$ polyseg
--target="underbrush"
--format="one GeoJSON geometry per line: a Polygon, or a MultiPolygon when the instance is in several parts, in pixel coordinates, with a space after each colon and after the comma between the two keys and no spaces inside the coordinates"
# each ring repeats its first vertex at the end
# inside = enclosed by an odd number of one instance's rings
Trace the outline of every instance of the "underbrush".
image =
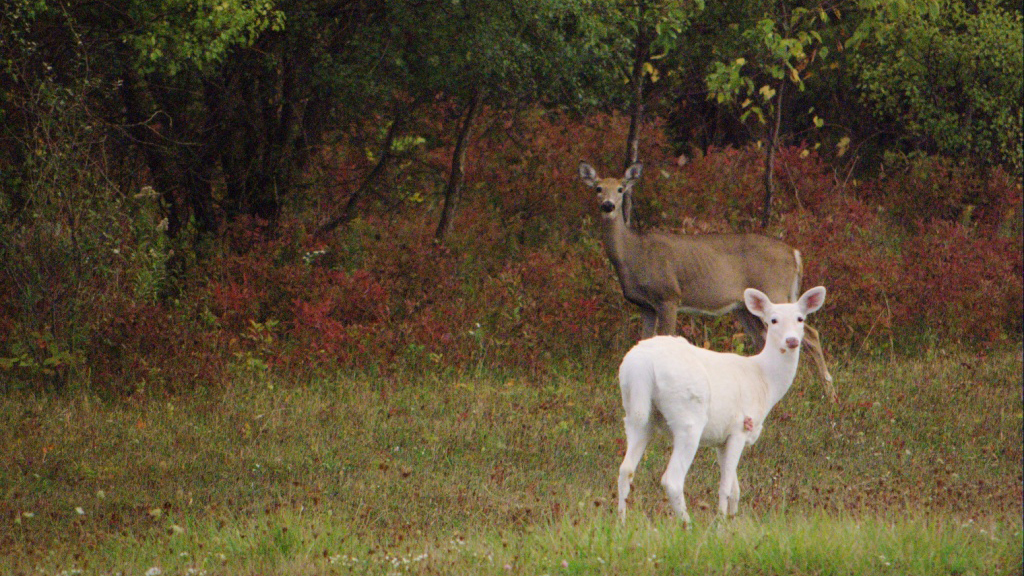
{"type": "Polygon", "coordinates": [[[758,443],[746,450],[739,468],[742,493],[739,517],[726,523],[715,519],[718,473],[712,450],[700,451],[688,478],[686,496],[697,528],[687,533],[675,526],[658,480],[666,464],[668,442],[657,438],[638,469],[626,527],[616,526],[615,478],[624,447],[619,395],[613,371],[566,367],[533,377],[482,370],[445,376],[428,372],[281,380],[259,375],[236,376],[227,387],[176,396],[109,401],[84,390],[49,394],[21,390],[0,401],[1,573],[144,573],[155,567],[163,574],[507,573],[616,573],[641,565],[655,573],[675,573],[685,567],[722,575],[753,570],[766,574],[869,573],[1015,573],[1020,567],[1022,498],[1021,359],[1014,351],[980,355],[938,350],[921,359],[846,357],[833,368],[841,403],[828,403],[811,367],[802,368],[792,391],[774,410],[758,443]]]}
{"type": "MultiPolygon", "coordinates": [[[[326,215],[300,203],[277,223],[237,218],[217,238],[163,237],[160,205],[152,191],[124,200],[111,193],[108,207],[91,206],[75,229],[55,224],[68,216],[56,208],[36,222],[6,222],[0,256],[8,263],[0,277],[0,387],[38,389],[84,386],[107,397],[169,395],[224,386],[239,375],[297,379],[342,371],[386,375],[425,371],[450,374],[482,369],[538,376],[563,363],[604,369],[615,364],[641,331],[636,308],[626,303],[604,252],[592,191],[577,180],[577,161],[584,157],[608,174],[615,173],[616,143],[628,125],[622,117],[601,115],[583,122],[536,112],[496,122],[475,144],[455,233],[443,244],[432,239],[439,198],[419,188],[429,181],[421,172],[391,174],[395,191],[368,199],[361,215],[325,238],[311,232],[326,215]]],[[[926,157],[893,160],[887,172],[862,182],[824,163],[814,150],[796,145],[780,150],[775,215],[767,232],[801,249],[805,266],[804,288],[822,283],[830,293],[816,322],[833,357],[867,352],[911,357],[954,345],[978,352],[1019,347],[1024,326],[1024,243],[1022,239],[1021,184],[996,169],[986,175],[946,160],[926,157]]],[[[674,157],[658,122],[646,127],[645,175],[633,198],[638,226],[690,233],[754,230],[760,199],[761,151],[756,148],[712,150],[683,164],[674,157]]],[[[719,350],[746,350],[746,341],[732,318],[709,319],[681,317],[681,334],[719,350]]],[[[441,170],[446,147],[418,151],[423,164],[441,170]]],[[[358,165],[343,162],[344,180],[358,181],[358,165]]],[[[330,211],[342,200],[319,206],[330,211]]]]}

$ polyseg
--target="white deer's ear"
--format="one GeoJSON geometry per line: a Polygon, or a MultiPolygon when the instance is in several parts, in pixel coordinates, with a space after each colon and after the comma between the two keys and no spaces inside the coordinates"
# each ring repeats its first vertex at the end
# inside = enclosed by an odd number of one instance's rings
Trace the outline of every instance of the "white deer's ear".
{"type": "Polygon", "coordinates": [[[641,162],[635,162],[627,168],[623,179],[628,182],[639,179],[642,173],[643,166],[641,162]]]}
{"type": "Polygon", "coordinates": [[[581,161],[579,165],[579,175],[583,182],[590,186],[595,186],[597,181],[598,176],[594,168],[585,162],[581,161]]]}
{"type": "Polygon", "coordinates": [[[803,313],[808,314],[815,312],[824,304],[826,293],[826,289],[822,286],[817,286],[805,292],[799,299],[798,304],[803,313]]]}
{"type": "Polygon", "coordinates": [[[762,292],[753,288],[747,288],[744,292],[744,301],[748,310],[755,315],[764,319],[768,314],[772,306],[772,301],[762,292]]]}

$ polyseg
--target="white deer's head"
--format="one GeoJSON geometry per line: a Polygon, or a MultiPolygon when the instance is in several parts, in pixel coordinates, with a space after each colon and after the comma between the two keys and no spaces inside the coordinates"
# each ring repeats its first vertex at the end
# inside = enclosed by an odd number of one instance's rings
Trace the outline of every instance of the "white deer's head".
{"type": "Polygon", "coordinates": [[[747,288],[744,292],[745,305],[750,312],[762,319],[767,328],[765,349],[774,348],[784,354],[787,350],[794,351],[799,349],[804,337],[804,320],[807,315],[818,310],[824,303],[826,292],[825,287],[820,286],[807,290],[796,303],[772,303],[764,293],[753,288],[747,288]]]}

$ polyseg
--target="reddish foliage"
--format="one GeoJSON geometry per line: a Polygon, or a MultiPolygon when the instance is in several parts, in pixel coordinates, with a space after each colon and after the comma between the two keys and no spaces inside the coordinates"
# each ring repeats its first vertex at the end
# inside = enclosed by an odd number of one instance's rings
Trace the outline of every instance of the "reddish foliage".
{"type": "Polygon", "coordinates": [[[862,194],[867,200],[884,207],[900,225],[912,229],[940,220],[966,223],[977,222],[991,231],[1013,218],[1015,209],[1019,214],[1021,202],[1021,182],[997,167],[985,172],[977,166],[942,157],[925,157],[906,160],[902,164],[890,167],[890,171],[862,187],[862,194]]]}
{"type": "Polygon", "coordinates": [[[1020,243],[1015,244],[1007,239],[978,237],[971,229],[956,223],[937,221],[902,244],[903,274],[897,285],[901,290],[898,295],[894,318],[904,326],[926,328],[938,334],[983,342],[997,341],[1006,337],[1008,331],[1020,331],[1024,304],[1020,297],[1022,290],[1022,256],[1020,243]]]}
{"type": "Polygon", "coordinates": [[[786,239],[801,251],[804,267],[803,286],[825,285],[828,290],[826,313],[818,314],[814,321],[821,326],[830,345],[859,343],[869,336],[891,328],[890,300],[893,296],[894,280],[899,277],[900,263],[895,255],[878,241],[885,231],[875,212],[863,203],[848,197],[839,197],[829,201],[828,216],[816,217],[808,212],[790,215],[786,221],[787,228],[786,239]]]}
{"type": "MultiPolygon", "coordinates": [[[[401,193],[420,192],[420,199],[361,206],[359,218],[327,239],[311,240],[298,218],[320,219],[305,212],[275,224],[240,219],[225,231],[216,253],[188,271],[178,303],[153,304],[136,301],[125,282],[96,287],[82,315],[86,358],[94,382],[121,394],[156,387],[173,392],[197,385],[217,385],[239,368],[279,370],[460,370],[473,367],[541,370],[561,360],[613,364],[639,334],[634,308],[625,302],[601,245],[593,192],[578,181],[577,164],[583,158],[609,176],[621,171],[627,118],[602,115],[581,123],[556,114],[535,113],[480,123],[491,128],[473,141],[455,232],[443,245],[433,240],[437,203],[425,199],[430,181],[421,166],[447,163],[451,146],[419,151],[419,173],[388,176],[401,193]]],[[[983,183],[974,172],[943,160],[924,160],[877,180],[841,188],[831,168],[804,147],[779,149],[775,215],[769,231],[802,250],[806,287],[823,283],[830,291],[825,309],[814,318],[832,351],[890,340],[910,350],[922,333],[939,341],[979,346],[1021,337],[1022,295],[1021,185],[997,170],[983,183]]],[[[712,150],[678,164],[658,124],[645,126],[643,145],[644,177],[634,196],[635,217],[644,228],[663,227],[686,233],[756,230],[762,199],[763,151],[753,148],[712,150]]],[[[343,147],[332,155],[350,177],[367,169],[364,150],[343,147]]],[[[0,333],[18,334],[17,310],[9,296],[0,307],[0,333]]],[[[337,201],[349,184],[338,180],[329,185],[337,201]]],[[[684,320],[679,329],[693,337],[706,337],[684,320]]],[[[126,268],[117,278],[132,278],[131,261],[109,263],[126,268]]],[[[728,321],[711,328],[725,331],[724,342],[736,331],[728,321]]]]}
{"type": "Polygon", "coordinates": [[[775,208],[785,212],[796,208],[805,208],[819,214],[829,205],[830,199],[835,196],[838,186],[834,171],[830,166],[823,162],[817,152],[809,149],[805,146],[780,147],[777,153],[777,168],[776,173],[778,177],[776,196],[781,204],[775,208]]]}
{"type": "MultiPolygon", "coordinates": [[[[379,333],[386,330],[388,315],[387,292],[367,271],[357,271],[351,274],[340,272],[320,271],[310,275],[307,292],[293,300],[289,319],[290,327],[288,333],[294,338],[297,349],[303,349],[319,361],[349,366],[357,361],[366,362],[368,354],[371,362],[380,361],[388,350],[381,345],[379,333]]],[[[297,353],[293,349],[292,358],[297,353]]]]}
{"type": "Polygon", "coordinates": [[[185,322],[185,318],[166,307],[127,302],[125,307],[104,317],[93,329],[93,336],[86,352],[94,384],[104,391],[121,395],[153,390],[173,393],[221,383],[225,374],[224,370],[230,358],[229,351],[217,334],[196,330],[185,322]]]}
{"type": "Polygon", "coordinates": [[[243,330],[248,326],[250,321],[259,317],[259,304],[265,297],[266,288],[253,286],[247,274],[243,274],[237,281],[220,282],[215,280],[208,285],[211,312],[216,315],[221,322],[227,329],[235,331],[243,330]]]}
{"type": "MultiPolygon", "coordinates": [[[[761,169],[764,161],[754,148],[742,149],[726,148],[721,150],[711,149],[706,155],[694,159],[678,170],[678,180],[673,180],[667,193],[676,196],[676,211],[702,221],[719,222],[719,226],[714,226],[715,231],[733,231],[741,222],[748,225],[758,213],[763,198],[761,169]]],[[[672,206],[672,198],[666,198],[667,205],[672,206]]]]}

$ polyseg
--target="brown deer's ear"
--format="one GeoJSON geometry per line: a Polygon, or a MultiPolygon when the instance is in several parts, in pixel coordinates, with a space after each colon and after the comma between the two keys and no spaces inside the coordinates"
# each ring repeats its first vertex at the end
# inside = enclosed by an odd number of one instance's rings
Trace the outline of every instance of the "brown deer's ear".
{"type": "Polygon", "coordinates": [[[586,185],[593,187],[597,184],[598,176],[595,169],[584,161],[580,161],[578,170],[580,177],[586,185]]]}
{"type": "Polygon", "coordinates": [[[638,161],[629,166],[626,171],[623,179],[625,183],[626,182],[630,183],[635,180],[639,179],[642,173],[643,166],[641,162],[638,161]]]}

